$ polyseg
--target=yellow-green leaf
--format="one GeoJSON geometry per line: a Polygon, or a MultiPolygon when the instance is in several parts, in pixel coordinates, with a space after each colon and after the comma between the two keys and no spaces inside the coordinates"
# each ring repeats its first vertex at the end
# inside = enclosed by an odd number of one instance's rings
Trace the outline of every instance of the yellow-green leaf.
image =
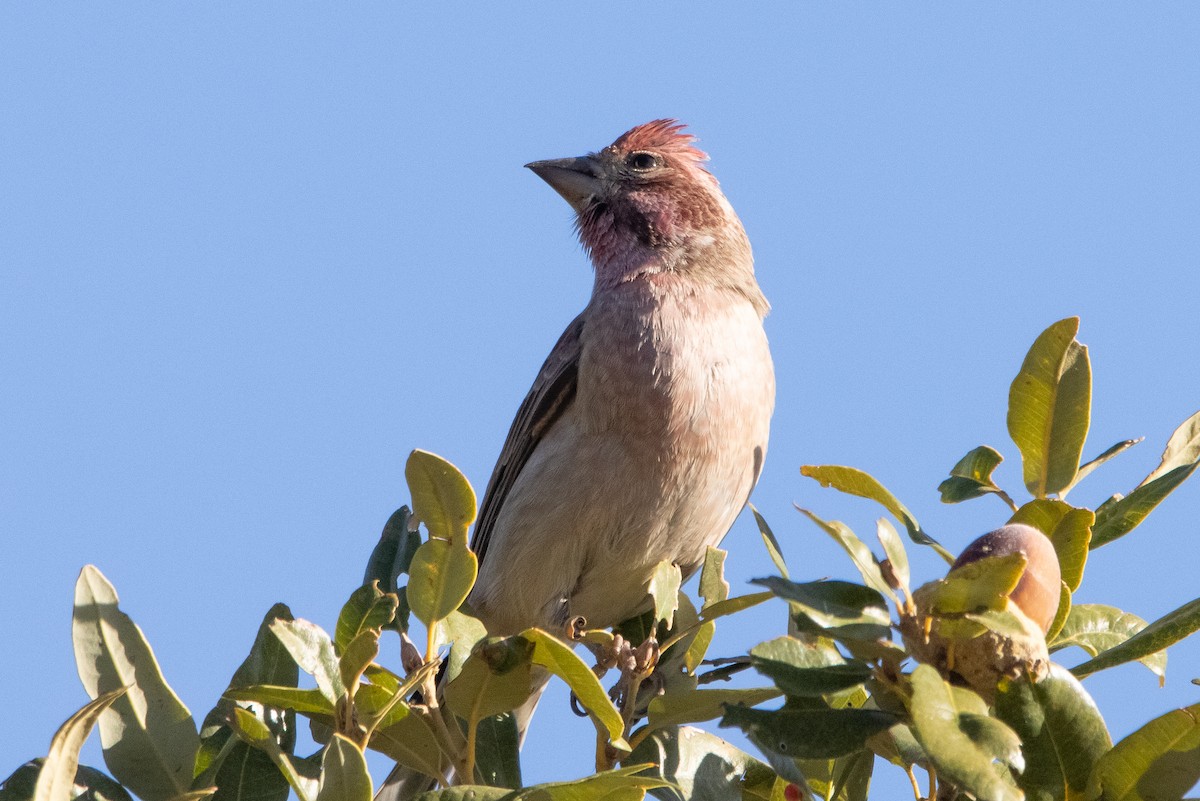
{"type": "Polygon", "coordinates": [[[1075,341],[1080,319],[1071,317],[1051,325],[1035,340],[1010,388],[1007,421],[1009,433],[1022,454],[1024,481],[1029,492],[1039,499],[1071,486],[1076,476],[1090,421],[1091,371],[1086,347],[1075,341]]]}
{"type": "Polygon", "coordinates": [[[410,579],[406,591],[407,599],[413,614],[427,626],[445,618],[459,607],[468,596],[477,576],[478,560],[465,544],[457,544],[441,539],[431,539],[421,545],[414,556],[410,568],[410,579]]]}
{"type": "Polygon", "coordinates": [[[413,517],[426,525],[432,537],[463,545],[467,544],[467,532],[476,515],[476,497],[468,481],[454,465],[434,454],[420,450],[414,450],[407,461],[405,472],[413,503],[413,517]]]}

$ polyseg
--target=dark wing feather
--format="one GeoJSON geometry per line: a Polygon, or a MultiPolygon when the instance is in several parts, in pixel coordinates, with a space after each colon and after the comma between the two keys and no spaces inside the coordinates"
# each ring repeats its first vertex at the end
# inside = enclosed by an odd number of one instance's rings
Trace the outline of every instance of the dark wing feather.
{"type": "Polygon", "coordinates": [[[480,562],[484,559],[492,530],[509,491],[545,433],[573,402],[576,391],[584,319],[582,313],[567,327],[550,353],[516,415],[485,492],[472,538],[471,545],[480,562]]]}

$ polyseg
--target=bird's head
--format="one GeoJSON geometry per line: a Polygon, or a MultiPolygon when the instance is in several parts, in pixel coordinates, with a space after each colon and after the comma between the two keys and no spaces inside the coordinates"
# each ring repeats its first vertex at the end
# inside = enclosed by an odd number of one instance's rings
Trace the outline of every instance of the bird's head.
{"type": "Polygon", "coordinates": [[[750,250],[740,223],[713,176],[702,166],[708,156],[693,145],[696,138],[685,132],[682,124],[666,118],[637,126],[600,151],[579,157],[532,162],[526,165],[555,189],[575,209],[580,240],[591,255],[599,275],[612,272],[614,280],[648,260],[658,260],[669,270],[702,256],[710,248],[734,246],[745,251],[746,260],[750,250]]]}

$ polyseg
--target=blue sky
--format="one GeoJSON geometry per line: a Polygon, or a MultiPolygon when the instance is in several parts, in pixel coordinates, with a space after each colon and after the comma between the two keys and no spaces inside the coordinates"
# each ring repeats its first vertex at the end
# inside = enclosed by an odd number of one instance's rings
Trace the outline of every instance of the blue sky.
{"type": "MultiPolygon", "coordinates": [[[[44,751],[57,725],[86,700],[74,671],[69,629],[72,585],[83,563],[99,565],[155,648],[166,676],[198,718],[206,713],[248,648],[260,617],[275,600],[328,627],[356,582],[384,519],[406,499],[402,462],[414,446],[444,454],[482,488],[519,400],[559,332],[585,303],[591,279],[565,204],[521,164],[598,149],[634,124],[669,115],[690,124],[754,242],[779,383],[772,443],[755,503],[774,526],[796,575],[852,577],[848,559],[791,508],[793,501],[869,534],[878,511],[799,477],[800,464],[847,463],[873,472],[953,551],[1007,517],[993,499],[943,507],[934,488],[963,452],[987,442],[1008,457],[996,475],[1012,491],[1020,490],[1020,462],[1003,424],[1008,385],[1035,334],[1059,318],[1078,313],[1096,379],[1088,457],[1123,438],[1146,435],[1148,441],[1095,473],[1072,497],[1090,504],[1132,488],[1154,465],[1171,430],[1200,406],[1196,311],[1200,207],[1200,7],[1188,4],[766,4],[689,6],[528,4],[435,11],[394,4],[130,4],[5,4],[0,11],[0,534],[1,683],[6,691],[0,775],[44,751]]],[[[1132,536],[1093,554],[1079,600],[1112,603],[1151,620],[1196,596],[1198,486],[1184,485],[1132,536]]],[[[1166,709],[1197,701],[1200,642],[1172,648],[1166,689],[1135,664],[1087,680],[1117,739],[1166,709]]],[[[591,726],[570,716],[561,693],[543,701],[526,754],[528,781],[587,773],[591,726]]],[[[725,542],[734,588],[770,570],[751,522],[743,516],[725,542]]],[[[778,607],[720,633],[716,650],[735,651],[783,631],[778,607]]],[[[933,579],[939,562],[922,556],[917,574],[933,579]]]]}

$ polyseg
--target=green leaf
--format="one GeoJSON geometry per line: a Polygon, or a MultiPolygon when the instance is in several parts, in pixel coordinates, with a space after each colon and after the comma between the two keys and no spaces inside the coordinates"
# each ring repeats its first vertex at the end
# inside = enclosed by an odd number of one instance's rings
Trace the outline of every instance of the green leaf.
{"type": "MultiPolygon", "coordinates": [[[[289,791],[289,784],[268,753],[239,740],[232,740],[233,732],[227,723],[236,706],[234,698],[227,696],[221,698],[205,718],[201,731],[201,746],[196,762],[193,788],[215,786],[219,788],[213,799],[219,801],[249,797],[266,801],[285,801],[289,791]]],[[[230,688],[250,686],[281,686],[284,690],[294,689],[298,679],[298,667],[269,626],[276,619],[292,620],[291,611],[283,604],[275,604],[264,616],[249,654],[234,673],[229,683],[230,688]]],[[[291,754],[295,743],[295,713],[291,710],[257,700],[248,710],[273,732],[276,744],[284,753],[291,754]]],[[[316,690],[311,692],[332,712],[332,707],[316,690]]]]}
{"type": "Polygon", "coordinates": [[[877,537],[880,542],[886,556],[888,567],[900,586],[908,594],[910,581],[910,570],[907,555],[904,547],[894,526],[885,518],[880,518],[877,522],[877,537]]]}
{"type": "Polygon", "coordinates": [[[911,539],[917,543],[931,547],[949,563],[953,563],[954,559],[953,555],[922,530],[912,513],[875,478],[863,471],[850,467],[830,465],[824,466],[801,466],[801,474],[814,479],[825,487],[832,487],[842,492],[876,501],[905,526],[911,539]]]}
{"type": "Polygon", "coordinates": [[[368,586],[377,581],[380,589],[385,592],[396,593],[398,589],[397,577],[407,572],[412,557],[421,541],[419,533],[414,526],[410,528],[409,524],[411,513],[407,506],[402,506],[393,513],[386,522],[379,539],[368,560],[367,566],[364,572],[363,585],[368,586]]]}
{"type": "Polygon", "coordinates": [[[442,776],[449,767],[447,759],[437,744],[437,738],[423,717],[415,714],[409,714],[394,724],[376,729],[367,746],[410,768],[432,777],[442,776]]]}
{"type": "Polygon", "coordinates": [[[330,703],[336,705],[337,700],[346,695],[346,688],[342,680],[338,659],[335,655],[333,645],[327,633],[315,624],[303,619],[290,620],[278,619],[269,624],[271,629],[300,669],[313,676],[320,691],[330,703]]]}
{"type": "Polygon", "coordinates": [[[1089,797],[1102,798],[1106,801],[1155,801],[1181,798],[1200,778],[1200,703],[1184,708],[1174,710],[1151,721],[1118,743],[1106,754],[1101,757],[1090,778],[1089,797]]]}
{"type": "Polygon", "coordinates": [[[937,614],[957,614],[982,610],[1004,610],[1007,606],[1007,598],[1018,584],[1027,564],[1024,553],[1014,552],[1002,555],[985,557],[952,569],[945,578],[929,584],[917,591],[919,595],[929,594],[932,610],[937,614]]]}
{"type": "Polygon", "coordinates": [[[226,690],[224,697],[234,701],[247,701],[308,714],[321,714],[330,715],[334,714],[334,702],[330,701],[320,689],[302,689],[294,687],[269,685],[251,685],[246,687],[230,688],[226,690]]]}
{"type": "Polygon", "coordinates": [[[53,736],[48,754],[41,766],[33,797],[35,801],[65,801],[73,797],[74,781],[78,767],[79,751],[102,713],[127,691],[124,687],[103,694],[83,707],[68,718],[53,736]]]}
{"type": "Polygon", "coordinates": [[[545,668],[566,682],[583,707],[589,711],[598,729],[605,732],[614,746],[620,749],[626,747],[623,738],[624,722],[596,675],[568,645],[542,630],[529,628],[519,636],[533,643],[532,662],[545,668]]]}
{"type": "Polygon", "coordinates": [[[456,786],[424,792],[414,796],[413,801],[499,801],[503,799],[507,801],[512,801],[512,791],[506,787],[498,787],[479,785],[458,785],[456,786]]]}
{"type": "Polygon", "coordinates": [[[534,647],[532,642],[522,637],[512,637],[487,642],[481,645],[467,658],[455,679],[447,684],[445,692],[447,704],[456,715],[473,725],[483,718],[517,709],[530,698],[533,688],[532,666],[531,659],[534,647]]]}
{"type": "Polygon", "coordinates": [[[200,740],[191,713],[165,681],[151,649],[138,626],[119,609],[116,591],[96,567],[85,565],[76,584],[72,627],[75,655],[80,678],[89,696],[96,699],[122,687],[129,689],[100,716],[99,726],[105,761],[114,777],[146,801],[165,800],[189,790],[200,740]]]}
{"type": "Polygon", "coordinates": [[[1059,634],[1069,616],[1072,606],[1072,594],[1065,582],[1060,581],[1060,600],[1054,617],[1049,628],[1045,634],[1045,639],[1048,643],[1053,641],[1059,634]]]}
{"type": "Polygon", "coordinates": [[[777,710],[761,710],[729,705],[719,726],[740,728],[760,746],[789,757],[811,759],[834,758],[860,750],[871,736],[897,723],[896,715],[878,710],[857,709],[801,708],[790,706],[777,710]]]}
{"type": "Polygon", "coordinates": [[[368,585],[377,580],[382,591],[396,594],[398,604],[395,617],[386,627],[398,631],[408,631],[410,612],[404,587],[398,584],[398,577],[408,572],[414,554],[421,544],[421,537],[415,525],[410,529],[410,510],[406,507],[401,507],[389,518],[371,555],[364,573],[363,585],[368,585]]]}
{"type": "Polygon", "coordinates": [[[1079,324],[1079,317],[1071,317],[1051,325],[1035,340],[1010,388],[1007,421],[1009,433],[1022,454],[1024,481],[1029,492],[1038,499],[1069,487],[1076,476],[1090,421],[1091,375],[1087,349],[1074,340],[1079,324]]]}
{"type": "Polygon", "coordinates": [[[767,587],[777,596],[788,601],[798,625],[812,633],[820,633],[830,637],[873,640],[884,640],[890,637],[890,616],[885,598],[876,591],[861,585],[836,580],[798,583],[779,577],[753,579],[751,583],[767,587]]]}
{"type": "Polygon", "coordinates": [[[361,632],[347,644],[338,662],[339,672],[343,685],[351,692],[357,691],[362,676],[367,667],[372,664],[379,652],[379,631],[368,629],[361,632]]]}
{"type": "Polygon", "coordinates": [[[650,766],[644,765],[634,765],[629,767],[603,772],[575,781],[551,783],[532,786],[511,794],[510,801],[638,801],[643,798],[647,790],[670,786],[668,782],[651,775],[639,775],[650,766]]]}
{"type": "Polygon", "coordinates": [[[867,586],[886,596],[898,601],[894,591],[885,580],[879,565],[869,547],[858,538],[850,528],[840,521],[825,521],[808,510],[797,507],[798,510],[834,539],[848,554],[867,586]]]}
{"type": "Polygon", "coordinates": [[[697,689],[660,695],[651,700],[648,707],[648,725],[655,729],[681,724],[703,722],[722,716],[725,705],[735,705],[752,706],[777,697],[782,693],[776,688],[755,689],[697,689]]]}
{"type": "Polygon", "coordinates": [[[991,478],[994,469],[1004,460],[1000,453],[988,446],[979,446],[969,452],[950,469],[950,476],[938,486],[942,503],[956,503],[991,493],[1001,492],[991,478]]]}
{"type": "Polygon", "coordinates": [[[730,585],[725,579],[723,569],[726,556],[726,551],[711,546],[707,548],[699,583],[699,591],[705,606],[725,600],[729,597],[730,585]]]}
{"type": "Polygon", "coordinates": [[[483,781],[490,786],[505,788],[518,788],[522,786],[519,752],[519,733],[514,713],[505,713],[482,719],[478,724],[476,739],[476,771],[483,781]]]}
{"type": "Polygon", "coordinates": [[[1117,443],[1109,448],[1093,459],[1081,465],[1072,483],[1060,493],[1060,497],[1065,498],[1067,492],[1098,467],[1131,447],[1143,441],[1144,437],[1133,439],[1128,439],[1117,443]]]}
{"type": "Polygon", "coordinates": [[[373,582],[355,590],[341,610],[335,630],[334,643],[338,652],[342,654],[352,641],[365,631],[373,631],[377,634],[394,619],[398,604],[398,597],[393,594],[386,594],[379,589],[377,583],[373,582]]]}
{"type": "Polygon", "coordinates": [[[1150,624],[1123,642],[1102,652],[1092,659],[1072,669],[1074,675],[1081,678],[1092,673],[1157,653],[1200,629],[1200,597],[1171,612],[1150,624]]]}
{"type": "Polygon", "coordinates": [[[789,696],[818,697],[848,689],[863,683],[871,674],[871,668],[862,662],[847,662],[835,648],[826,648],[791,637],[785,636],[761,643],[750,650],[751,663],[758,672],[774,681],[777,687],[789,696]]]}
{"type": "Polygon", "coordinates": [[[680,587],[682,583],[682,574],[680,568],[670,561],[661,561],[656,567],[649,584],[649,590],[654,606],[654,623],[665,622],[668,628],[672,626],[675,612],[678,608],[678,596],[680,587]]]}
{"type": "Polygon", "coordinates": [[[410,580],[406,589],[408,603],[414,615],[427,626],[431,626],[459,608],[468,596],[477,576],[478,560],[465,544],[455,544],[439,539],[430,539],[417,550],[410,567],[410,580]]]}
{"type": "Polygon", "coordinates": [[[413,517],[426,525],[432,538],[446,541],[450,544],[466,547],[467,543],[467,532],[476,515],[476,497],[468,481],[453,464],[434,454],[421,450],[413,450],[406,464],[405,472],[413,503],[413,517]]]}
{"type": "MultiPolygon", "coordinates": [[[[1072,646],[1080,647],[1093,657],[1124,642],[1145,628],[1147,624],[1142,618],[1114,607],[1097,604],[1080,604],[1072,607],[1063,627],[1050,645],[1051,652],[1072,646]]],[[[1161,681],[1165,676],[1167,656],[1165,651],[1159,651],[1138,660],[1159,677],[1161,681]]]]}
{"type": "Polygon", "coordinates": [[[1048,675],[1035,683],[1026,677],[1019,680],[1001,679],[995,703],[997,716],[1015,730],[1022,740],[1026,766],[1017,781],[1031,801],[1082,797],[1094,765],[1111,746],[1111,740],[1104,722],[1092,698],[1073,676],[1059,665],[1052,664],[1048,675]]]}
{"type": "Polygon", "coordinates": [[[1096,521],[1092,532],[1091,548],[1095,549],[1116,540],[1136,528],[1169,494],[1195,471],[1200,462],[1193,462],[1160,475],[1134,489],[1129,495],[1101,505],[1096,511],[1096,521]]]}
{"type": "Polygon", "coordinates": [[[984,733],[978,725],[978,715],[986,713],[986,708],[978,697],[966,691],[956,692],[941,677],[932,666],[921,664],[916,667],[911,676],[912,691],[911,710],[913,733],[939,774],[961,789],[979,798],[986,798],[992,801],[1020,801],[1022,794],[1005,779],[994,760],[1003,756],[996,752],[998,733],[994,728],[984,733]]]}
{"type": "MultiPolygon", "coordinates": [[[[79,765],[73,778],[72,792],[82,792],[76,798],[85,801],[134,801],[123,787],[102,771],[87,766],[79,765]]],[[[45,758],[38,758],[25,763],[18,768],[7,778],[0,782],[0,801],[32,801],[45,758]]]]}
{"type": "Polygon", "coordinates": [[[644,775],[657,776],[672,785],[655,792],[657,797],[671,801],[743,801],[747,790],[774,782],[775,774],[767,765],[715,735],[693,727],[662,728],[645,739],[625,761],[632,764],[653,763],[654,767],[644,775]]]}
{"type": "Polygon", "coordinates": [[[722,617],[738,613],[773,598],[775,594],[771,592],[760,592],[737,596],[720,601],[707,606],[700,611],[699,616],[700,620],[706,622],[715,620],[722,617]]]}
{"type": "Polygon", "coordinates": [[[373,790],[364,755],[352,741],[336,733],[333,738],[326,747],[322,759],[317,801],[371,801],[373,790]]]}
{"type": "MultiPolygon", "coordinates": [[[[296,768],[291,756],[280,748],[277,735],[265,722],[249,710],[235,707],[226,722],[241,743],[253,747],[252,753],[264,753],[277,769],[277,773],[285,778],[286,782],[301,800],[312,798],[316,791],[316,781],[301,774],[296,768]]],[[[253,777],[243,777],[228,789],[229,794],[245,789],[255,793],[265,789],[268,797],[275,797],[278,793],[273,783],[269,784],[258,781],[253,777]]]]}

